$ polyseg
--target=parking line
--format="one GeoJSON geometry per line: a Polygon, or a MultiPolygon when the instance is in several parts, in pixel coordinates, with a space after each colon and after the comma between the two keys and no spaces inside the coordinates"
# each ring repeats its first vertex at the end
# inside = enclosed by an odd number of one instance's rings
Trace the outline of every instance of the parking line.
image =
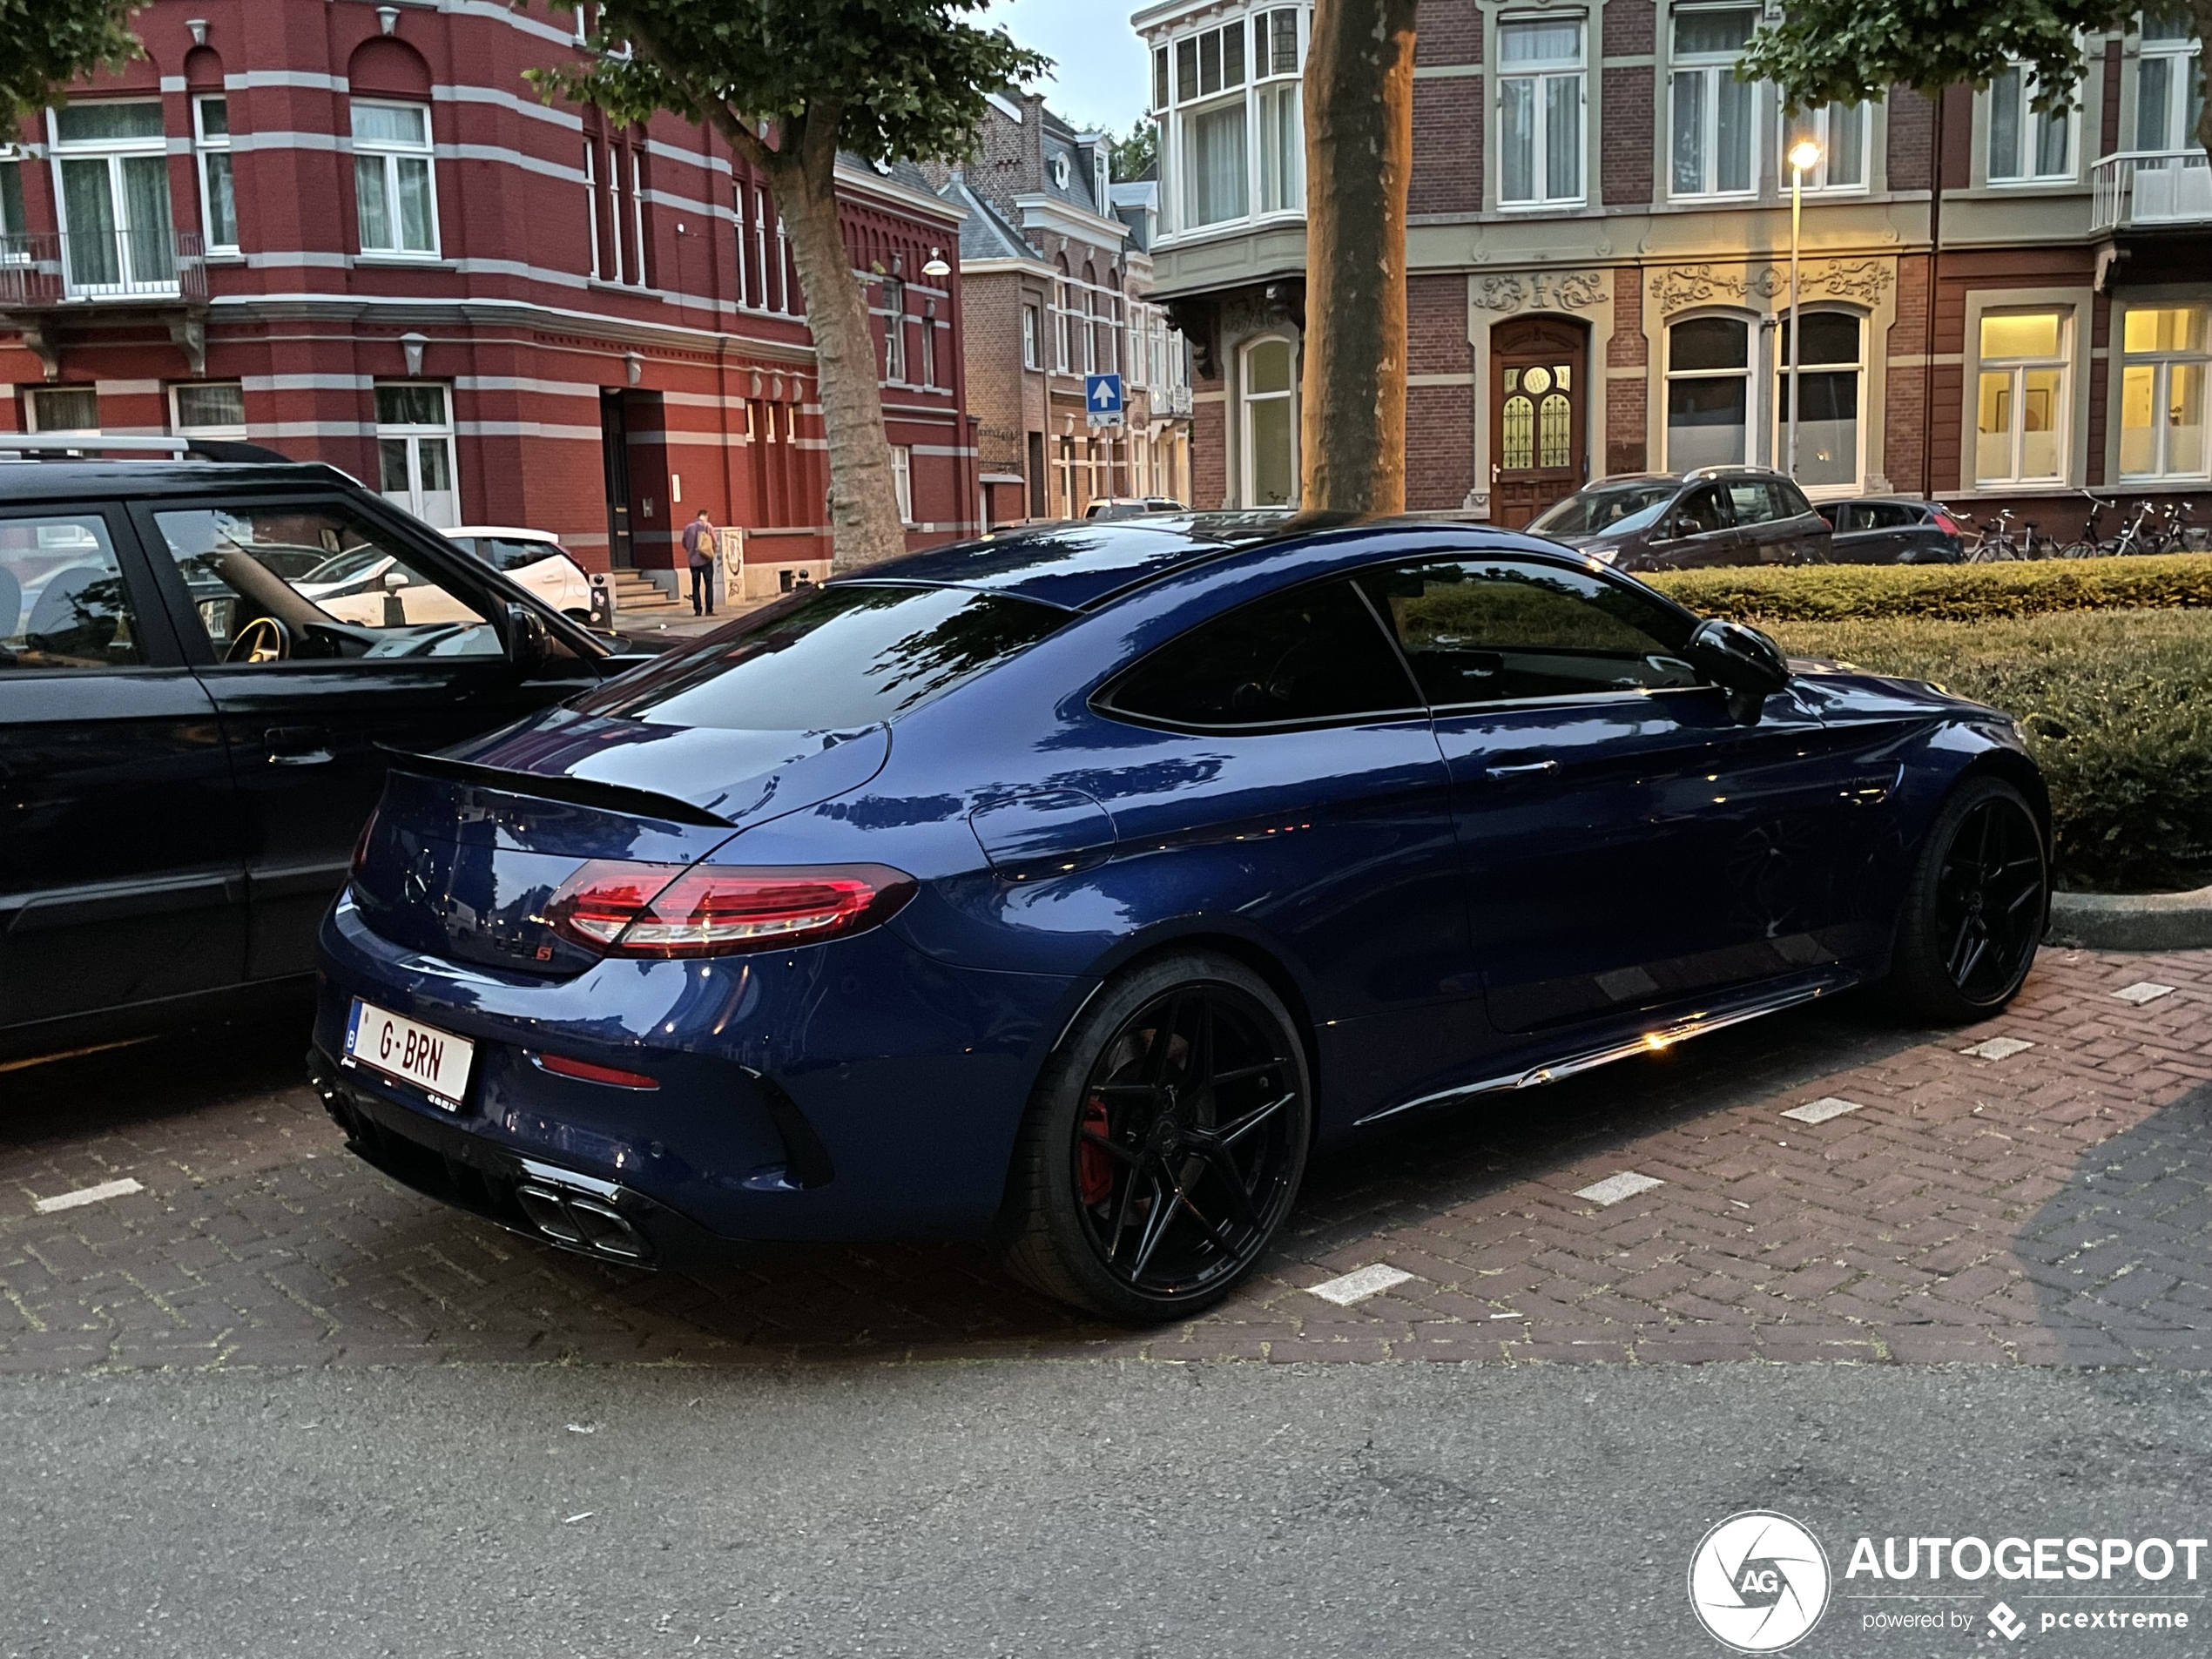
{"type": "Polygon", "coordinates": [[[1782,1116],[1811,1124],[1817,1124],[1844,1114],[1862,1109],[1862,1103],[1838,1097],[1831,1096],[1816,1100],[1782,1112],[1782,1116]]]}
{"type": "Polygon", "coordinates": [[[1575,1192],[1573,1196],[1602,1206],[1608,1206],[1665,1184],[1661,1180],[1632,1170],[1620,1172],[1575,1192]]]}
{"type": "Polygon", "coordinates": [[[1413,1279],[1416,1276],[1386,1264],[1374,1264],[1308,1288],[1310,1293],[1340,1306],[1349,1306],[1413,1279]]]}
{"type": "Polygon", "coordinates": [[[144,1191],[142,1184],[135,1178],[125,1177],[35,1201],[36,1213],[49,1214],[144,1191]]]}

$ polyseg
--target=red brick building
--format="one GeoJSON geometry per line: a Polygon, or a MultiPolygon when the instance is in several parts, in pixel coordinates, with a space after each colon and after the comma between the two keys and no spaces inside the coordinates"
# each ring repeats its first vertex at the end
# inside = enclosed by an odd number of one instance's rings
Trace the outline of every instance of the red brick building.
{"type": "MultiPolygon", "coordinates": [[[[436,523],[515,523],[559,533],[588,564],[673,573],[677,530],[700,508],[745,533],[749,585],[826,564],[826,457],[804,306],[772,199],[718,137],[669,116],[620,129],[593,109],[543,103],[523,73],[578,52],[570,16],[474,0],[156,0],[134,18],[146,54],[120,73],[84,83],[0,151],[0,428],[239,437],[344,468],[436,523]]],[[[840,165],[848,246],[877,315],[887,415],[915,547],[970,530],[980,492],[965,400],[958,253],[961,216],[915,168],[840,165]]]]}
{"type": "MultiPolygon", "coordinates": [[[[1425,0],[1420,8],[1409,235],[1408,505],[1516,525],[1581,483],[1609,475],[1726,462],[1786,464],[1791,143],[1810,136],[1822,158],[1804,180],[1798,479],[1815,498],[1897,492],[1932,494],[1990,523],[2002,511],[2071,536],[2086,515],[2085,494],[2212,502],[2212,172],[2193,132],[2200,52],[2185,13],[2143,12],[2125,30],[2085,39],[2087,69],[2074,110],[2041,114],[2021,71],[1932,101],[1904,92],[1871,105],[1813,110],[1786,125],[1775,88],[1736,81],[1732,67],[1764,14],[1755,0],[1425,0]]],[[[1263,505],[1295,497],[1306,246],[1299,83],[1312,10],[1305,0],[1160,0],[1132,19],[1152,52],[1150,104],[1161,123],[1162,230],[1153,246],[1155,291],[1197,354],[1197,505],[1263,505]]]]}

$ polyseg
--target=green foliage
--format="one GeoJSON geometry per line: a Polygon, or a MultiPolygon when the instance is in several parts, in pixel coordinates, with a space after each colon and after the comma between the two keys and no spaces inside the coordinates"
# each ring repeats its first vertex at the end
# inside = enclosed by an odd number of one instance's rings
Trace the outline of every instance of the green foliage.
{"type": "Polygon", "coordinates": [[[1703,614],[1759,623],[1910,617],[1967,621],[2064,611],[2212,607],[2212,553],[1970,565],[1898,566],[1835,565],[1806,567],[1722,569],[1663,573],[1647,578],[1677,601],[1703,614]]]}
{"type": "Polygon", "coordinates": [[[145,0],[0,0],[0,142],[12,140],[17,121],[51,103],[71,82],[98,68],[118,65],[138,54],[139,47],[128,22],[145,0]]]}
{"type": "Polygon", "coordinates": [[[2042,107],[2070,103],[2085,66],[2076,35],[2122,28],[2139,9],[2136,0],[1988,0],[1970,6],[1953,0],[1793,0],[1782,24],[1759,31],[1737,70],[1743,78],[1773,80],[1791,108],[1880,98],[1898,84],[1928,93],[1955,84],[1985,84],[2017,58],[2033,66],[2042,107]]]}
{"type": "Polygon", "coordinates": [[[2053,793],[2059,880],[2074,890],[2132,892],[2187,890],[2212,881],[2212,615],[2191,609],[2029,616],[1966,623],[1913,617],[1778,623],[1770,630],[1791,653],[1841,659],[1870,671],[1932,681],[2020,717],[2053,793]]]}
{"type": "Polygon", "coordinates": [[[1111,178],[1116,181],[1140,180],[1150,175],[1158,163],[1159,131],[1157,123],[1140,117],[1132,125],[1126,139],[1109,135],[1111,178]]]}
{"type": "MultiPolygon", "coordinates": [[[[826,115],[836,122],[836,146],[871,160],[954,158],[967,152],[990,91],[1033,79],[1050,61],[1014,43],[1002,29],[983,29],[961,19],[988,0],[606,0],[599,8],[590,60],[529,72],[540,90],[598,105],[621,121],[640,120],[664,108],[699,121],[722,111],[786,128],[826,115]]],[[[550,0],[555,11],[573,11],[567,0],[550,0]]]]}

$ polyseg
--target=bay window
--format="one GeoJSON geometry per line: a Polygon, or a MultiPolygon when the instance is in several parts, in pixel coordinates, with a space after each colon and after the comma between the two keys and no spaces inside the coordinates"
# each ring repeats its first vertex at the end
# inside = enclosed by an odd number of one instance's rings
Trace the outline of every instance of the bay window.
{"type": "Polygon", "coordinates": [[[1584,111],[1584,24],[1580,17],[1503,22],[1499,25],[1500,68],[1499,95],[1500,198],[1506,206],[1552,206],[1578,204],[1583,199],[1584,111]]]}
{"type": "Polygon", "coordinates": [[[2207,364],[2205,308],[2200,307],[2130,307],[2122,319],[2121,475],[2132,479],[2201,478],[2208,472],[2204,410],[2207,364]]]}
{"type": "Polygon", "coordinates": [[[1264,213],[1300,211],[1304,202],[1304,136],[1300,96],[1302,6],[1264,8],[1176,39],[1155,51],[1153,64],[1154,110],[1171,154],[1163,173],[1177,185],[1169,216],[1175,229],[1191,230],[1264,213]]]}
{"type": "Polygon", "coordinates": [[[2069,315],[2059,310],[1984,313],[1979,320],[1976,415],[1975,482],[1981,485],[2060,482],[2064,472],[2064,435],[2067,429],[2067,368],[2065,352],[2069,315]]]}
{"type": "Polygon", "coordinates": [[[1736,79],[1733,68],[1756,30],[1759,14],[1756,7],[1681,7],[1673,13],[1670,89],[1670,193],[1677,198],[1748,194],[1753,188],[1752,145],[1757,86],[1736,79]]]}
{"type": "Polygon", "coordinates": [[[1714,315],[1676,322],[1668,331],[1666,465],[1677,472],[1709,465],[1741,464],[1745,461],[1750,388],[1750,327],[1745,320],[1714,315]]]}
{"type": "Polygon", "coordinates": [[[2042,182],[2071,178],[2073,120],[2071,109],[2038,110],[2034,106],[2038,88],[2031,70],[2017,64],[1991,80],[1987,98],[1988,122],[1987,177],[1991,183],[2042,182]]]}

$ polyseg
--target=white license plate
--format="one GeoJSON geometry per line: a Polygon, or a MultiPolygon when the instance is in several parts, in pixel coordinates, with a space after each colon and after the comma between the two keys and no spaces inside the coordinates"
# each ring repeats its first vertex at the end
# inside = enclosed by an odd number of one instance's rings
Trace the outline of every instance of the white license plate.
{"type": "Polygon", "coordinates": [[[353,1001],[342,1063],[364,1066],[422,1088],[435,1106],[458,1112],[473,1062],[472,1042],[402,1017],[357,999],[353,1001]]]}

